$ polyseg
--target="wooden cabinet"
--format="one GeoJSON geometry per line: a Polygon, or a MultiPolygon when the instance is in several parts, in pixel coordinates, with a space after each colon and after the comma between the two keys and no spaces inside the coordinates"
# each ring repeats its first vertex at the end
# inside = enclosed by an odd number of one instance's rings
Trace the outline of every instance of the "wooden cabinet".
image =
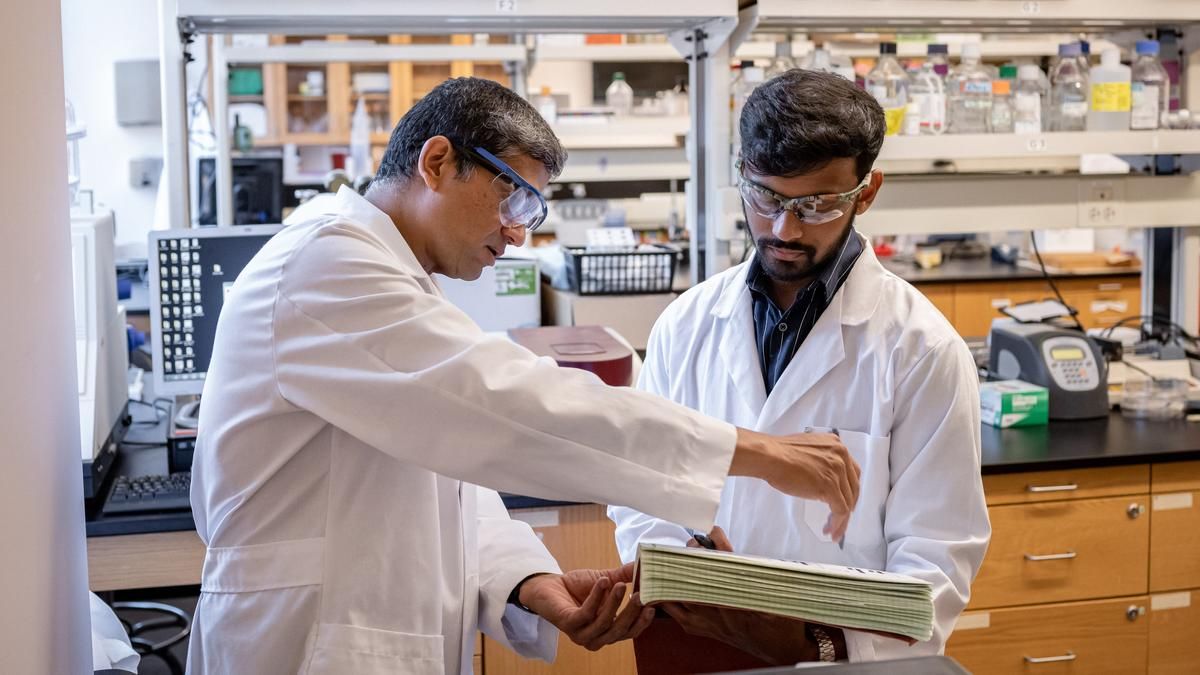
{"type": "Polygon", "coordinates": [[[1200,461],[988,475],[983,480],[993,531],[988,552],[972,588],[972,598],[948,642],[946,652],[974,674],[1145,673],[1164,675],[1200,674],[1200,461]]]}
{"type": "Polygon", "coordinates": [[[1151,538],[1150,591],[1155,592],[1200,587],[1200,462],[1188,462],[1175,465],[1157,465],[1154,469],[1151,500],[1151,538]]]}
{"type": "Polygon", "coordinates": [[[1149,493],[1150,479],[1150,467],[1146,465],[1105,467],[989,475],[982,478],[988,506],[1030,503],[1141,494],[1149,493]]]}
{"type": "MultiPolygon", "coordinates": [[[[575,505],[545,509],[513,510],[512,516],[530,523],[564,570],[583,568],[612,568],[620,564],[614,538],[614,524],[607,518],[605,507],[598,505],[575,505]]],[[[503,675],[514,673],[525,675],[634,675],[636,671],[632,643],[627,641],[592,653],[563,637],[560,641],[556,662],[552,665],[522,658],[484,637],[484,668],[487,675],[503,675]]]]}
{"type": "Polygon", "coordinates": [[[1200,589],[1150,595],[1149,617],[1149,651],[1148,672],[1152,675],[1193,675],[1200,671],[1200,589]]]}
{"type": "MultiPolygon", "coordinates": [[[[291,143],[299,145],[348,145],[352,116],[359,99],[363,100],[371,127],[371,143],[376,155],[386,146],[393,126],[414,103],[447,78],[473,75],[509,84],[510,78],[501,63],[483,63],[457,60],[440,63],[419,63],[405,62],[351,63],[339,62],[304,64],[267,63],[260,66],[262,71],[263,91],[260,96],[237,96],[230,100],[235,103],[262,103],[267,114],[268,136],[254,140],[257,146],[273,146],[291,143]],[[354,86],[359,74],[387,75],[388,89],[354,86]]],[[[272,35],[269,39],[270,45],[298,44],[313,40],[343,42],[350,39],[385,44],[442,44],[471,45],[474,38],[470,35],[354,35],[304,36],[272,35]]],[[[509,42],[508,36],[490,36],[490,42],[509,42]]]]}
{"type": "MultiPolygon", "coordinates": [[[[1053,292],[1042,278],[1025,278],[1018,280],[994,281],[930,282],[915,284],[947,318],[964,337],[980,337],[988,334],[993,319],[1002,317],[1000,309],[1009,305],[1055,297],[1053,292]]],[[[1123,318],[1140,314],[1140,276],[1130,275],[1104,276],[1054,279],[1066,302],[1078,310],[1078,318],[1087,328],[1112,326],[1123,318]]]]}
{"type": "Polygon", "coordinates": [[[963,613],[945,652],[975,675],[1023,673],[1047,674],[1072,673],[1131,675],[1146,672],[1150,620],[1145,615],[1148,599],[1145,595],[1107,600],[1097,600],[963,613]]]}
{"type": "Polygon", "coordinates": [[[972,592],[971,608],[999,607],[1120,595],[1146,593],[1149,538],[1149,523],[1144,496],[1080,499],[1032,504],[1000,506],[990,508],[993,538],[972,592]]]}

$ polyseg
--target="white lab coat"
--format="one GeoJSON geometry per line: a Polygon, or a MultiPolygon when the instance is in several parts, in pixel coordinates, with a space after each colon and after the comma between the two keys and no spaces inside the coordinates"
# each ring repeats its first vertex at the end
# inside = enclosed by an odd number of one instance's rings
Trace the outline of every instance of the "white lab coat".
{"type": "Polygon", "coordinates": [[[264,247],[234,283],[221,314],[202,407],[193,469],[192,502],[198,533],[208,546],[189,654],[191,673],[469,673],[476,628],[524,655],[553,659],[558,633],[545,622],[505,603],[512,588],[529,574],[559,569],[527,525],[509,518],[496,492],[475,485],[549,498],[604,502],[613,499],[703,528],[712,523],[735,443],[735,428],[640,391],[607,387],[590,373],[560,368],[503,338],[488,336],[442,296],[388,217],[354,192],[343,187],[334,215],[286,228],[264,247]]]}
{"type": "MultiPolygon", "coordinates": [[[[861,491],[842,549],[821,532],[830,512],[827,504],[784,496],[757,479],[732,478],[725,487],[716,523],[726,530],[736,552],[885,569],[919,577],[933,583],[936,622],[932,641],[909,647],[900,642],[847,630],[851,661],[896,658],[940,652],[969,596],[969,587],[985,553],[990,531],[980,476],[980,412],[976,369],[965,343],[925,297],[881,266],[867,243],[863,253],[770,394],[766,396],[755,339],[751,296],[746,284],[747,264],[740,265],[690,290],[667,308],[653,329],[638,386],[742,427],[778,434],[835,428],[861,468],[861,491]]],[[[638,541],[683,544],[689,537],[679,525],[649,517],[629,508],[611,507],[608,514],[617,524],[617,542],[623,560],[634,559],[638,541]]]]}

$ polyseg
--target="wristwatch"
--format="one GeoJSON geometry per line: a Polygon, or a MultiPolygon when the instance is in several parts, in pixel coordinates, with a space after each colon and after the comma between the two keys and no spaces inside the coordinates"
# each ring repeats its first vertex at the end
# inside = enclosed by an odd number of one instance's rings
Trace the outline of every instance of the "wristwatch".
{"type": "Polygon", "coordinates": [[[836,654],[834,642],[824,627],[812,624],[808,624],[808,628],[811,635],[818,647],[819,657],[819,662],[836,662],[836,654]]]}

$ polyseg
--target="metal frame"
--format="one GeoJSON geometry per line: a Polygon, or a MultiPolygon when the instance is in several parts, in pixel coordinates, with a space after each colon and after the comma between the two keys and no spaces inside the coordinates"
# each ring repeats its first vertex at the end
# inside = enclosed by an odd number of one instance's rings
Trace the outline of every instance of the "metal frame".
{"type": "MultiPolygon", "coordinates": [[[[383,32],[428,33],[501,32],[523,37],[524,33],[570,31],[668,32],[672,44],[690,63],[692,129],[703,130],[715,97],[728,96],[727,62],[729,51],[722,46],[737,25],[736,0],[691,0],[658,4],[635,0],[609,0],[601,6],[593,3],[563,3],[556,0],[445,0],[435,4],[405,6],[405,15],[398,15],[391,0],[348,0],[337,4],[322,0],[293,0],[285,4],[267,0],[160,0],[160,15],[165,162],[171,225],[191,225],[190,213],[184,48],[193,35],[207,33],[263,32],[377,34],[383,32]]],[[[224,82],[229,62],[259,60],[302,62],[329,60],[447,60],[445,49],[418,46],[352,47],[321,46],[302,53],[299,48],[233,48],[216,39],[213,54],[214,75],[224,82]]],[[[218,226],[232,223],[230,148],[226,123],[228,99],[221,86],[214,94],[214,132],[217,142],[218,226]]],[[[487,46],[487,59],[503,51],[517,91],[524,91],[529,59],[520,38],[518,44],[487,46]]],[[[706,173],[707,162],[692,161],[690,185],[706,185],[705,189],[690,189],[689,210],[703,215],[708,209],[705,200],[714,182],[706,173]]],[[[712,237],[701,220],[693,219],[693,252],[698,254],[712,237]]],[[[700,157],[711,157],[721,146],[707,145],[699,132],[693,134],[700,157]]],[[[460,56],[466,51],[483,47],[454,47],[454,55],[460,56]]]]}

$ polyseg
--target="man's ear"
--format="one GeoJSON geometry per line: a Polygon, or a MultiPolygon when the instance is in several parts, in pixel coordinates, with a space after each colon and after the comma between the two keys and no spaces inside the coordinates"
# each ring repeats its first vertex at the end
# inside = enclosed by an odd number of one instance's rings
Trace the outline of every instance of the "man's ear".
{"type": "Polygon", "coordinates": [[[865,188],[858,201],[855,214],[860,215],[869,210],[884,182],[884,176],[882,171],[878,170],[872,170],[870,182],[867,188],[865,188]]]}
{"type": "Polygon", "coordinates": [[[438,135],[428,139],[423,145],[419,155],[416,170],[421,179],[430,190],[437,191],[448,180],[454,179],[457,175],[457,156],[453,146],[445,136],[438,135]]]}

